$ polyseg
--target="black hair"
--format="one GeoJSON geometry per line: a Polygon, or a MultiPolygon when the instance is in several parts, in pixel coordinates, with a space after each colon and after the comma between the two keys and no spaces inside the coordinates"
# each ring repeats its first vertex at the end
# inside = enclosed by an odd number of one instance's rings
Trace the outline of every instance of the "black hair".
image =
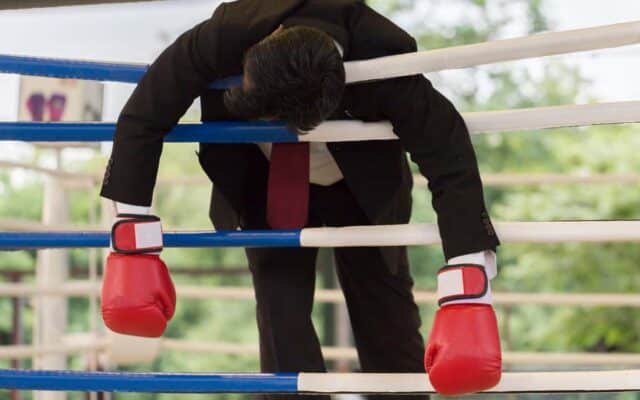
{"type": "Polygon", "coordinates": [[[332,38],[318,29],[302,26],[289,28],[268,37],[250,48],[244,58],[245,86],[229,89],[225,94],[224,101],[226,106],[234,116],[248,119],[271,118],[284,121],[288,125],[302,131],[311,130],[332,115],[341,102],[345,86],[345,72],[342,58],[332,38]]]}

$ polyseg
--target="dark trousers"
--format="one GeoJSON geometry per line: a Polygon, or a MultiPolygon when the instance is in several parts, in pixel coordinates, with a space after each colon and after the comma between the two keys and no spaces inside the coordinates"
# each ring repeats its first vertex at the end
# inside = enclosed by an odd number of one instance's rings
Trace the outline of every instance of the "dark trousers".
{"type": "MultiPolygon", "coordinates": [[[[362,372],[424,372],[423,362],[424,342],[419,330],[421,321],[411,290],[413,285],[406,257],[400,257],[405,261],[392,270],[386,265],[377,248],[335,248],[337,274],[348,308],[362,372]]],[[[246,252],[252,274],[257,304],[257,319],[260,337],[261,372],[326,372],[318,337],[311,319],[316,275],[315,266],[317,248],[247,248],[246,252]]],[[[309,226],[328,226],[335,227],[370,224],[344,182],[340,182],[328,187],[311,185],[309,226]]],[[[294,396],[274,395],[265,397],[271,399],[328,399],[328,396],[294,396]]],[[[266,226],[260,217],[247,228],[258,229],[266,226]]],[[[371,399],[388,399],[399,396],[370,396],[371,399]]],[[[405,398],[425,399],[427,396],[410,396],[405,398]]]]}

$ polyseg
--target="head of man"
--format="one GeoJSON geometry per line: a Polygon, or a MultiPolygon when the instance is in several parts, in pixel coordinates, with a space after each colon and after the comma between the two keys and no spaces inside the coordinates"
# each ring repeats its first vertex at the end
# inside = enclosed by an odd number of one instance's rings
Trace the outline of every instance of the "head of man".
{"type": "Polygon", "coordinates": [[[232,88],[225,95],[225,105],[236,116],[248,119],[267,119],[280,120],[302,132],[311,130],[329,117],[340,104],[345,86],[345,72],[342,58],[332,38],[320,30],[308,27],[294,27],[285,29],[281,27],[271,35],[249,49],[244,58],[244,78],[242,87],[232,88]]]}

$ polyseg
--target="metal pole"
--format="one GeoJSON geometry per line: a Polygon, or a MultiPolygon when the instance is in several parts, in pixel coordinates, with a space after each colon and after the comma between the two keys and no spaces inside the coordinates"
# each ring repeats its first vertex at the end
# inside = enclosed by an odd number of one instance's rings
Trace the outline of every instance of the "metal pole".
{"type": "MultiPolygon", "coordinates": [[[[67,297],[45,295],[37,297],[35,303],[34,342],[35,346],[55,346],[62,343],[67,328],[67,297]]],[[[68,251],[64,249],[42,250],[38,252],[38,260],[36,270],[36,281],[39,287],[56,287],[63,284],[68,279],[69,257],[68,251]]],[[[43,224],[67,224],[69,220],[69,211],[68,200],[62,183],[58,178],[50,177],[46,180],[45,187],[43,210],[43,224]]],[[[45,355],[34,358],[34,367],[40,369],[67,370],[67,357],[63,355],[45,355]]],[[[34,393],[34,400],[66,400],[66,392],[59,392],[42,391],[34,393]]],[[[62,169],[61,150],[56,150],[57,168],[62,169]]]]}
{"type": "MultiPolygon", "coordinates": [[[[99,257],[101,257],[101,253],[96,249],[93,248],[88,250],[88,279],[91,284],[95,284],[99,281],[98,270],[99,257]]],[[[94,337],[98,337],[100,332],[98,317],[98,306],[96,296],[91,296],[89,299],[89,328],[94,337]]],[[[87,361],[87,370],[94,371],[98,370],[98,350],[93,350],[86,353],[87,361]]],[[[89,212],[89,222],[93,227],[97,222],[97,215],[96,204],[90,201],[89,212]]],[[[89,392],[87,396],[89,400],[98,400],[98,392],[89,392]]],[[[92,196],[93,190],[88,191],[89,196],[92,196]]]]}
{"type": "MultiPolygon", "coordinates": [[[[100,198],[100,208],[101,224],[106,228],[110,229],[116,216],[114,205],[112,201],[105,198],[100,198]]],[[[101,251],[102,267],[102,271],[97,271],[100,278],[104,276],[104,270],[106,263],[106,259],[111,249],[104,249],[101,251]]],[[[98,395],[99,400],[110,400],[116,398],[116,395],[108,392],[100,392],[98,395]]],[[[103,362],[101,363],[99,358],[98,366],[99,370],[107,370],[111,367],[103,362]]],[[[100,330],[104,333],[104,325],[100,324],[100,330]]]]}
{"type": "MultiPolygon", "coordinates": [[[[23,344],[22,308],[23,302],[22,298],[18,297],[12,297],[12,344],[17,345],[23,344]]],[[[22,279],[22,273],[17,271],[16,271],[9,274],[10,281],[14,283],[20,283],[22,279]]],[[[16,369],[21,369],[22,364],[20,359],[11,359],[11,368],[16,369]]],[[[19,390],[11,390],[10,397],[11,400],[21,400],[21,395],[19,390]]]]}

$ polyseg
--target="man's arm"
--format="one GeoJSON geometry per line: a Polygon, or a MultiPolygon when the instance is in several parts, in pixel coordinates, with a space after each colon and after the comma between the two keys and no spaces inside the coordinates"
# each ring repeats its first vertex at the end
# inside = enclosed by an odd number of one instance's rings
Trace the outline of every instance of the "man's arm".
{"type": "Polygon", "coordinates": [[[175,125],[193,101],[216,76],[216,43],[218,19],[214,13],[213,18],[198,25],[182,35],[158,57],[137,86],[118,119],[112,154],[105,173],[101,195],[116,201],[117,218],[112,228],[111,239],[112,251],[106,260],[105,275],[101,295],[102,315],[106,326],[118,333],[138,336],[157,337],[162,335],[169,320],[173,317],[176,301],[175,290],[167,267],[159,255],[163,247],[161,223],[159,217],[148,215],[164,137],[175,125]]]}
{"type": "Polygon", "coordinates": [[[390,120],[395,132],[422,174],[428,179],[434,208],[437,213],[439,228],[443,243],[444,252],[447,259],[466,254],[487,250],[494,250],[499,243],[484,202],[482,185],[475,154],[465,122],[451,102],[435,89],[427,79],[422,76],[410,76],[371,84],[377,89],[375,95],[380,103],[380,113],[390,120]]]}
{"type": "Polygon", "coordinates": [[[485,207],[481,180],[475,155],[468,131],[462,117],[448,100],[432,87],[431,83],[421,75],[389,81],[385,88],[390,96],[382,97],[385,111],[402,143],[429,182],[445,254],[450,263],[439,270],[437,283],[439,308],[434,318],[425,353],[424,364],[431,383],[440,394],[459,395],[482,391],[493,387],[500,381],[502,364],[499,332],[493,307],[490,281],[496,274],[495,255],[494,251],[499,242],[485,207]]]}
{"type": "Polygon", "coordinates": [[[112,152],[104,177],[101,196],[132,205],[150,206],[164,137],[177,123],[196,97],[216,78],[217,38],[221,7],[212,18],[196,26],[182,35],[158,57],[141,80],[126,104],[118,120],[112,152]]]}

